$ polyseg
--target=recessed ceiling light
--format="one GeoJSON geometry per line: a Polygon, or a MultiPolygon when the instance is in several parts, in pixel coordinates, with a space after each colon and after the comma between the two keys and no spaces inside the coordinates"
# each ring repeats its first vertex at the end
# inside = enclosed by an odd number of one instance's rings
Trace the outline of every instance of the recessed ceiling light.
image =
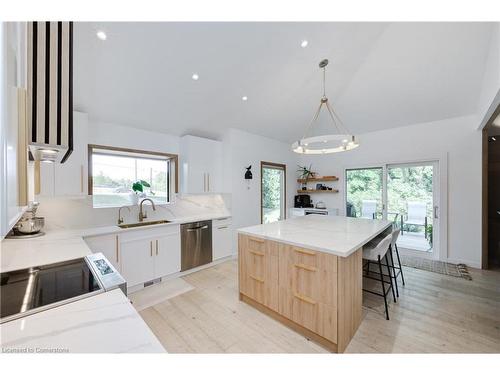
{"type": "Polygon", "coordinates": [[[308,43],[308,42],[307,40],[303,40],[300,45],[301,45],[302,49],[303,48],[307,47],[308,43]]]}
{"type": "Polygon", "coordinates": [[[197,80],[199,79],[199,75],[195,73],[192,75],[192,79],[196,81],[197,80]]]}
{"type": "Polygon", "coordinates": [[[105,32],[101,30],[98,30],[96,34],[99,39],[104,41],[105,40],[107,39],[107,36],[105,32]]]}
{"type": "Polygon", "coordinates": [[[243,96],[242,99],[242,101],[247,101],[248,99],[248,97],[247,96],[243,96]]]}

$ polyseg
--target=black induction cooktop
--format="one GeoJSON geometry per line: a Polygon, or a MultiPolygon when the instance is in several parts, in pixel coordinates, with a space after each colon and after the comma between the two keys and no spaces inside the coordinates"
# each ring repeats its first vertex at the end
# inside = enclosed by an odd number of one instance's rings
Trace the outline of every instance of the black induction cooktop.
{"type": "Polygon", "coordinates": [[[1,287],[0,291],[1,311],[0,317],[2,321],[11,316],[26,313],[36,309],[40,310],[47,306],[69,301],[102,290],[84,258],[74,260],[8,272],[0,274],[1,278],[1,287]]]}

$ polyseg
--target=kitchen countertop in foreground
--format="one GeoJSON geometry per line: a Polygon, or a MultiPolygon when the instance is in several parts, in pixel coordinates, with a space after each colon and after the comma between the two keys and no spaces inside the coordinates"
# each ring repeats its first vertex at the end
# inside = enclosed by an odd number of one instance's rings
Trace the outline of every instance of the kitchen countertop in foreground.
{"type": "Polygon", "coordinates": [[[163,347],[121,291],[117,289],[109,292],[103,293],[55,308],[47,310],[19,319],[7,322],[0,326],[2,353],[17,352],[37,353],[50,352],[91,353],[112,353],[135,352],[160,353],[166,352],[163,347]]]}
{"type": "Polygon", "coordinates": [[[308,216],[298,217],[272,223],[259,225],[238,229],[238,233],[276,241],[292,245],[319,251],[331,253],[338,256],[347,257],[381,233],[392,225],[392,222],[385,220],[375,220],[337,216],[310,215],[308,216]]]}
{"type": "MultiPolygon", "coordinates": [[[[115,290],[57,307],[0,325],[0,344],[3,353],[18,351],[34,352],[46,349],[65,352],[102,352],[106,353],[127,352],[165,352],[164,349],[126,297],[120,290],[115,290]]],[[[122,229],[115,225],[81,229],[62,229],[48,230],[44,236],[30,239],[7,239],[0,242],[0,271],[4,272],[63,261],[83,257],[91,253],[83,238],[86,237],[174,225],[195,221],[227,218],[230,215],[205,215],[179,218],[169,223],[134,228],[122,229]]]]}

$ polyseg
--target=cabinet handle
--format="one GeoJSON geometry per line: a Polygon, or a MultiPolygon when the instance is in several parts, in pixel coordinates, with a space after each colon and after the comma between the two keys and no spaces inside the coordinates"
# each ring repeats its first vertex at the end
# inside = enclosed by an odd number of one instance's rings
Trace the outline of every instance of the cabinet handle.
{"type": "Polygon", "coordinates": [[[221,227],[216,228],[218,229],[226,229],[229,227],[227,226],[223,226],[221,227]]]}
{"type": "Polygon", "coordinates": [[[317,268],[312,266],[310,266],[303,264],[294,264],[294,267],[302,269],[313,272],[316,272],[317,270],[317,268]]]}
{"type": "Polygon", "coordinates": [[[204,187],[203,191],[206,192],[206,173],[203,174],[204,183],[204,187]]]}
{"type": "Polygon", "coordinates": [[[301,295],[297,293],[294,293],[294,297],[302,301],[316,306],[317,302],[313,300],[308,297],[301,295]]]}
{"type": "Polygon", "coordinates": [[[258,278],[254,276],[250,275],[249,276],[250,278],[258,282],[263,283],[264,283],[264,279],[258,278]]]}
{"type": "Polygon", "coordinates": [[[295,248],[294,251],[298,253],[309,255],[315,256],[316,254],[315,252],[306,250],[305,249],[295,248]]]}
{"type": "Polygon", "coordinates": [[[264,256],[265,254],[263,253],[251,250],[249,250],[250,253],[255,255],[258,256],[264,256]]]}
{"type": "Polygon", "coordinates": [[[262,239],[250,237],[248,238],[251,242],[252,241],[260,243],[264,243],[264,240],[262,239]]]}
{"type": "Polygon", "coordinates": [[[159,244],[157,239],[156,241],[156,255],[158,255],[159,248],[159,244]]]}
{"type": "Polygon", "coordinates": [[[150,241],[150,255],[152,258],[153,254],[153,241],[150,241]]]}
{"type": "Polygon", "coordinates": [[[207,192],[210,192],[210,175],[211,174],[207,173],[207,192]]]}
{"type": "Polygon", "coordinates": [[[115,245],[116,251],[116,262],[119,263],[119,244],[118,235],[116,235],[115,238],[115,243],[116,247],[115,245]]]}

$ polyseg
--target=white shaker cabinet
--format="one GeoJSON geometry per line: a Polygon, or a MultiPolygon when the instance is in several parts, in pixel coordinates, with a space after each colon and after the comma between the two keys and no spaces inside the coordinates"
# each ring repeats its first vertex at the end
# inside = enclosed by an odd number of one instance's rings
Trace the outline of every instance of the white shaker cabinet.
{"type": "Polygon", "coordinates": [[[155,260],[155,268],[154,272],[156,278],[179,272],[181,268],[181,244],[180,233],[172,233],[172,234],[161,236],[156,239],[155,260]]]}
{"type": "Polygon", "coordinates": [[[154,255],[154,238],[144,238],[127,241],[121,243],[121,253],[122,261],[121,274],[127,282],[127,286],[129,287],[143,283],[150,280],[154,279],[154,264],[155,260],[154,255]]]}
{"type": "Polygon", "coordinates": [[[189,135],[181,137],[181,145],[180,154],[181,192],[185,194],[216,193],[222,191],[222,142],[189,135]]]}
{"type": "Polygon", "coordinates": [[[166,276],[180,271],[181,261],[180,225],[169,225],[152,228],[127,231],[120,234],[120,243],[121,273],[127,282],[129,288],[140,284],[166,276]]]}
{"type": "Polygon", "coordinates": [[[87,237],[83,238],[93,253],[101,252],[109,260],[116,270],[121,271],[120,243],[119,236],[118,234],[110,234],[106,235],[103,235],[87,237]]]}
{"type": "Polygon", "coordinates": [[[232,244],[231,223],[231,219],[227,218],[223,219],[216,219],[212,221],[212,240],[213,260],[216,260],[232,255],[232,244]]]}

